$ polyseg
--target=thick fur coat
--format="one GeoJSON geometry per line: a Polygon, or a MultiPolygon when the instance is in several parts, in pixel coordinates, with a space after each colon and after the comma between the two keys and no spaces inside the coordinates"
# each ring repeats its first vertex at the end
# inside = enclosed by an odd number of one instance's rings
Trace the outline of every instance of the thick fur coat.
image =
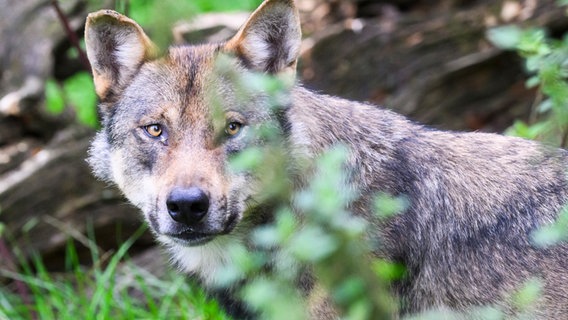
{"type": "MultiPolygon", "coordinates": [[[[408,275],[393,290],[401,300],[401,313],[410,314],[432,309],[466,310],[472,306],[499,305],[512,314],[506,300],[528,280],[535,278],[542,280],[543,290],[533,316],[542,319],[566,319],[568,315],[568,247],[564,244],[543,248],[536,246],[530,237],[535,230],[555,222],[568,197],[566,152],[521,139],[491,134],[443,132],[418,125],[397,114],[375,106],[314,93],[297,84],[292,88],[283,112],[274,113],[260,95],[238,100],[232,83],[215,74],[216,56],[231,55],[234,72],[260,72],[277,75],[294,74],[301,41],[298,13],[293,0],[267,0],[252,15],[235,37],[226,43],[173,47],[161,56],[135,21],[112,11],[104,10],[89,15],[86,27],[86,43],[100,105],[102,128],[93,142],[88,160],[98,177],[117,185],[131,202],[140,208],[157,239],[171,252],[173,259],[184,271],[194,275],[208,288],[220,267],[231,262],[225,251],[226,243],[244,240],[252,228],[272,212],[257,206],[252,213],[248,201],[258,193],[250,176],[228,171],[228,159],[254,142],[252,128],[272,120],[283,131],[291,158],[314,159],[333,145],[342,144],[350,149],[347,165],[350,175],[349,185],[362,194],[352,206],[353,213],[375,223],[373,233],[383,241],[376,255],[407,265],[408,275]],[[407,197],[409,205],[404,212],[382,223],[373,222],[372,198],[380,192],[407,197]],[[213,121],[212,93],[220,101],[225,122],[220,126],[213,121]]],[[[325,319],[336,317],[334,310],[326,305],[312,307],[312,318],[325,319]]],[[[247,317],[247,312],[229,297],[225,299],[230,312],[239,317],[247,317]]],[[[308,292],[313,283],[303,285],[308,292]]]]}

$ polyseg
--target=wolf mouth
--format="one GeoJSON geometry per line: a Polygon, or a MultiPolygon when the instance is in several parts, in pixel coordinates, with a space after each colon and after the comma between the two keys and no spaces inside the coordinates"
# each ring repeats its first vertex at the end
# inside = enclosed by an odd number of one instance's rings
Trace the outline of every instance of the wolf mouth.
{"type": "Polygon", "coordinates": [[[209,234],[197,232],[189,230],[187,230],[177,233],[169,233],[165,235],[175,242],[182,245],[187,246],[196,246],[204,244],[212,240],[217,234],[209,234]]]}
{"type": "Polygon", "coordinates": [[[167,233],[163,234],[168,237],[173,241],[181,245],[186,246],[196,246],[204,244],[212,240],[216,237],[222,235],[230,233],[235,227],[238,222],[237,215],[230,215],[223,230],[219,232],[213,232],[207,233],[195,231],[191,228],[186,229],[178,232],[167,233]]]}

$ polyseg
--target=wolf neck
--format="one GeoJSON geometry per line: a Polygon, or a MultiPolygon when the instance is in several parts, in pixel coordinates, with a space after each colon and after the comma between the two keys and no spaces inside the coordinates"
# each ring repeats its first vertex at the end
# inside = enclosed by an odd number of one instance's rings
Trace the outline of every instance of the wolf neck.
{"type": "Polygon", "coordinates": [[[297,85],[292,92],[292,104],[287,113],[290,128],[290,143],[293,149],[297,154],[311,158],[315,158],[329,148],[339,144],[346,146],[351,152],[347,165],[364,175],[364,171],[380,169],[378,164],[391,161],[399,141],[415,135],[422,130],[420,126],[412,123],[402,116],[376,106],[344,100],[339,98],[318,94],[297,85]]]}

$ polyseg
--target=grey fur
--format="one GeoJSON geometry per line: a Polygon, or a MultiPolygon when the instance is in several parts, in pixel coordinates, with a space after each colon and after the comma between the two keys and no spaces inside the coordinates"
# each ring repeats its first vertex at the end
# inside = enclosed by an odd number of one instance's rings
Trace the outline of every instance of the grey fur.
{"type": "MultiPolygon", "coordinates": [[[[515,311],[506,301],[527,279],[540,278],[545,286],[533,316],[542,319],[565,319],[568,314],[568,246],[564,244],[539,249],[530,239],[534,231],[555,221],[568,198],[567,151],[547,147],[531,141],[491,134],[443,132],[421,126],[385,109],[310,92],[298,85],[291,90],[288,105],[283,113],[275,114],[267,107],[262,96],[254,96],[244,102],[237,100],[233,83],[215,74],[214,62],[219,52],[236,54],[233,71],[243,73],[251,69],[277,74],[293,72],[298,45],[298,26],[275,26],[284,23],[297,23],[297,11],[292,0],[267,0],[255,13],[235,38],[225,44],[173,48],[162,58],[151,60],[147,54],[128,64],[127,74],[121,76],[119,63],[111,58],[117,52],[100,53],[106,43],[135,43],[134,38],[143,39],[139,52],[150,52],[148,40],[133,21],[108,11],[96,13],[89,17],[86,33],[91,35],[86,42],[95,66],[108,74],[95,76],[95,83],[101,99],[102,128],[92,144],[89,161],[98,177],[117,184],[131,201],[141,209],[156,236],[169,250],[182,269],[193,274],[207,286],[213,282],[217,268],[226,263],[223,244],[232,241],[242,241],[251,228],[270,218],[270,207],[254,207],[258,212],[250,212],[247,200],[259,193],[251,175],[233,173],[226,169],[228,156],[262,140],[248,139],[249,129],[267,122],[280,127],[288,140],[292,162],[300,158],[313,159],[330,147],[340,143],[349,147],[350,185],[361,192],[361,196],[352,206],[353,212],[375,223],[373,235],[383,244],[375,254],[407,265],[408,277],[393,289],[402,300],[402,314],[411,314],[432,309],[464,311],[472,307],[487,304],[501,306],[512,315],[515,311]],[[198,186],[209,193],[212,205],[205,219],[189,230],[211,236],[199,247],[170,236],[188,229],[169,219],[165,203],[166,194],[176,186],[198,186]],[[372,219],[372,199],[379,192],[406,196],[410,204],[405,212],[381,223],[372,219]],[[247,123],[240,136],[218,140],[220,128],[213,122],[212,92],[221,103],[223,114],[247,123]],[[164,133],[158,140],[143,133],[146,125],[162,124],[164,133]],[[98,36],[96,32],[125,26],[130,32],[111,32],[113,39],[98,36]],[[263,32],[259,38],[257,26],[267,26],[277,31],[272,39],[263,32]],[[270,45],[249,42],[251,38],[256,41],[270,41],[270,45]],[[257,56],[251,48],[266,48],[257,56]],[[284,17],[268,14],[273,9],[284,17]]],[[[337,315],[327,300],[312,308],[312,318],[332,319],[337,315]]],[[[245,317],[249,314],[229,296],[222,299],[236,316],[245,317]]],[[[308,290],[316,285],[310,275],[303,275],[302,287],[308,290]]],[[[295,177],[299,186],[302,178],[295,177]]]]}
{"type": "MultiPolygon", "coordinates": [[[[394,195],[405,195],[411,205],[404,213],[377,227],[384,246],[378,254],[406,264],[409,272],[408,277],[397,289],[404,302],[403,313],[413,313],[433,308],[446,308],[461,310],[485,304],[499,304],[532,277],[543,279],[544,290],[537,313],[540,319],[564,319],[568,313],[568,247],[564,244],[544,249],[537,247],[531,240],[532,232],[555,221],[559,212],[565,205],[568,194],[566,175],[567,152],[547,147],[531,141],[491,134],[442,132],[415,124],[394,113],[371,106],[320,95],[299,88],[294,92],[295,102],[289,112],[292,126],[292,142],[308,140],[310,153],[318,154],[327,147],[339,143],[347,144],[352,151],[351,166],[356,174],[353,183],[367,196],[382,191],[394,195]]],[[[355,207],[356,214],[369,217],[370,197],[363,196],[355,207]]]]}

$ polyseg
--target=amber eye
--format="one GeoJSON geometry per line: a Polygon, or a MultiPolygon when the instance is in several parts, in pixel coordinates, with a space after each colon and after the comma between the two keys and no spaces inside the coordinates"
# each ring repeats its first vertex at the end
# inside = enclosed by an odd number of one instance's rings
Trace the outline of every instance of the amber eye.
{"type": "Polygon", "coordinates": [[[225,129],[226,133],[230,135],[230,136],[234,136],[238,134],[240,131],[242,127],[242,124],[238,122],[232,122],[228,123],[225,129]]]}
{"type": "Polygon", "coordinates": [[[153,124],[144,127],[147,133],[152,137],[159,137],[161,136],[163,131],[161,125],[157,124],[153,124]]]}

